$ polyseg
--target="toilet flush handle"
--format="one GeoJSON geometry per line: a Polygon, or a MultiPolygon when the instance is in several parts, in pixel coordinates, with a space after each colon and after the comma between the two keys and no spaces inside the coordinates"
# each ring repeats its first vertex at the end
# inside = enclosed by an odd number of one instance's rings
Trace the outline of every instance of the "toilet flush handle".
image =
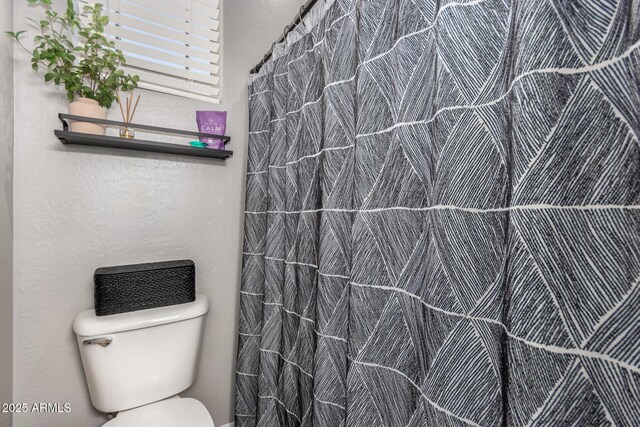
{"type": "Polygon", "coordinates": [[[82,344],[85,346],[90,345],[99,345],[103,347],[110,345],[112,341],[112,337],[101,337],[97,338],[94,338],[86,340],[84,340],[82,344]]]}

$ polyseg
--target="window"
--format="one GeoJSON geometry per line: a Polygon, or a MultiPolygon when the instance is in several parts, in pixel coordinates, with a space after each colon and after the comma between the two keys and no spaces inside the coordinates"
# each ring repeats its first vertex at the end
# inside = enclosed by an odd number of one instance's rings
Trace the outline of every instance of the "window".
{"type": "MultiPolygon", "coordinates": [[[[140,87],[161,92],[219,103],[220,81],[219,0],[102,0],[110,20],[106,30],[109,37],[113,38],[118,48],[123,51],[127,59],[126,71],[140,76],[140,87]]],[[[95,1],[87,0],[78,0],[80,9],[85,5],[95,1]]]]}

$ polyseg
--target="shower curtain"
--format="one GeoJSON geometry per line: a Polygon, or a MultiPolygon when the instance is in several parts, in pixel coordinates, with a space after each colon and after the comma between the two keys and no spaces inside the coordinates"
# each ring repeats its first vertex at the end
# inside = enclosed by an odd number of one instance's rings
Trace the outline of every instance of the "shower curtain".
{"type": "Polygon", "coordinates": [[[236,426],[640,426],[640,62],[640,1],[628,0],[321,0],[284,43],[275,46],[274,58],[249,79],[250,128],[236,388],[236,426]]]}

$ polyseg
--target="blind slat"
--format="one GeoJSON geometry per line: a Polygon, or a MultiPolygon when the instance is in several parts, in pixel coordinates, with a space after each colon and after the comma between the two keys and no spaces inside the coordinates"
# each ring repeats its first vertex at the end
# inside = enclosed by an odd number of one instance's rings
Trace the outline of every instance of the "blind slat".
{"type": "Polygon", "coordinates": [[[184,80],[179,78],[166,76],[162,74],[149,72],[131,67],[127,70],[129,72],[138,74],[144,81],[165,87],[167,87],[187,91],[192,91],[204,95],[217,96],[220,90],[216,85],[206,84],[184,80]]]}
{"type": "MultiPolygon", "coordinates": [[[[185,69],[181,69],[157,63],[143,59],[134,57],[129,57],[127,60],[127,64],[141,69],[152,71],[165,74],[171,76],[171,75],[179,77],[186,80],[191,80],[202,83],[209,84],[217,84],[220,78],[214,74],[218,73],[212,73],[215,75],[207,75],[191,72],[185,69]]],[[[211,66],[216,68],[216,71],[219,67],[217,66],[211,66]]]]}
{"type": "Polygon", "coordinates": [[[155,10],[160,10],[172,15],[177,12],[184,11],[193,12],[197,14],[215,19],[218,19],[219,13],[218,0],[212,1],[207,0],[203,2],[192,0],[193,1],[175,0],[164,0],[160,1],[154,0],[111,0],[111,2],[123,2],[140,5],[155,10]]]}
{"type": "Polygon", "coordinates": [[[218,14],[214,17],[194,12],[193,12],[190,18],[189,18],[194,24],[215,30],[217,30],[218,14]]]}
{"type": "Polygon", "coordinates": [[[220,100],[218,96],[203,95],[196,92],[186,91],[177,90],[170,87],[165,87],[151,83],[140,82],[139,87],[146,89],[155,91],[174,95],[198,100],[206,102],[210,102],[218,104],[220,100]]]}
{"type": "MultiPolygon", "coordinates": [[[[216,13],[219,13],[220,10],[219,5],[219,0],[192,0],[191,3],[193,10],[199,13],[213,16],[217,19],[216,13]]],[[[183,0],[172,0],[175,1],[179,1],[183,3],[183,0]]]]}
{"type": "Polygon", "coordinates": [[[153,21],[155,16],[159,14],[184,21],[190,20],[191,12],[188,7],[188,2],[182,2],[182,5],[174,3],[170,1],[132,0],[113,0],[109,2],[110,8],[115,11],[121,11],[134,10],[133,14],[137,16],[147,16],[149,20],[153,21]]]}
{"type": "Polygon", "coordinates": [[[168,63],[179,64],[194,69],[210,72],[210,65],[218,63],[219,55],[193,49],[184,46],[180,47],[169,46],[169,43],[165,43],[161,50],[156,49],[155,46],[129,42],[127,38],[120,40],[116,40],[118,46],[125,54],[128,52],[162,61],[168,63]]]}

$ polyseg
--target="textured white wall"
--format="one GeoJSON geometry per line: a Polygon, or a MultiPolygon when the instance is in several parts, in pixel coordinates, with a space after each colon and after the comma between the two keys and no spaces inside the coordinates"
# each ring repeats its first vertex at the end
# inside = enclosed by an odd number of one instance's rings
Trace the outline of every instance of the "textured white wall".
{"type": "MultiPolygon", "coordinates": [[[[4,36],[3,31],[11,30],[13,17],[12,10],[12,0],[0,0],[0,403],[12,401],[12,294],[12,196],[13,140],[13,45],[10,39],[4,36]]],[[[11,414],[0,412],[0,427],[11,427],[11,414]]]]}
{"type": "MultiPolygon", "coordinates": [[[[211,302],[198,381],[185,395],[200,399],[212,413],[216,426],[233,420],[233,404],[239,277],[240,273],[247,128],[247,103],[246,86],[248,72],[296,13],[303,0],[227,0],[223,2],[223,101],[220,106],[144,91],[136,122],[186,129],[194,128],[196,109],[224,109],[229,111],[228,130],[235,156],[221,164],[211,160],[60,145],[52,131],[60,126],[56,114],[67,109],[66,99],[60,90],[42,83],[42,76],[31,72],[27,56],[16,55],[15,117],[14,270],[14,401],[71,403],[71,414],[25,414],[14,416],[15,427],[90,427],[102,425],[106,419],[91,407],[70,323],[79,312],[92,306],[92,272],[99,266],[191,257],[196,262],[199,292],[206,294],[211,302]]],[[[14,20],[17,27],[26,27],[26,19],[39,11],[15,1],[14,20]]],[[[54,0],[56,7],[63,8],[64,0],[54,0]]],[[[117,110],[111,110],[110,117],[117,117],[117,110]]]]}

